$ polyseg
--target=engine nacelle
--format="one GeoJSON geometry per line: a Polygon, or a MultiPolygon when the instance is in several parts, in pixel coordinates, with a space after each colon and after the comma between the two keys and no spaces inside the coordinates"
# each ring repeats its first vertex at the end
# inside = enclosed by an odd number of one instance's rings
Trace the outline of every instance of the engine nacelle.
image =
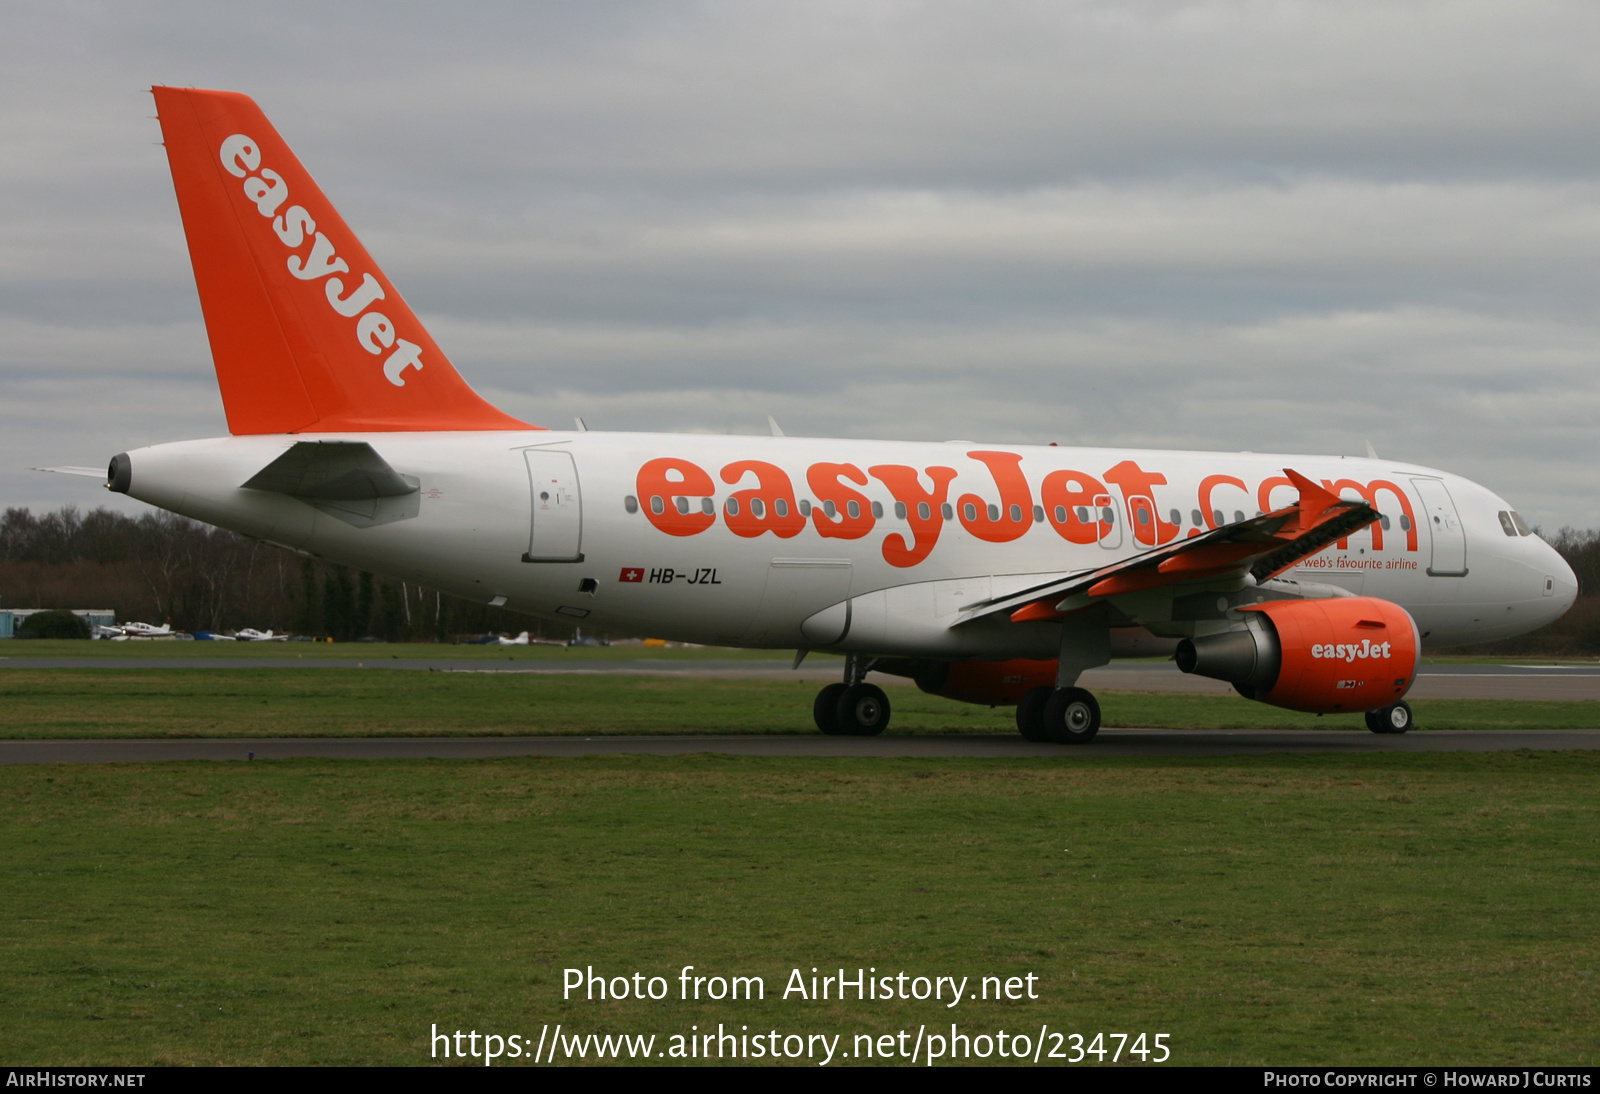
{"type": "Polygon", "coordinates": [[[912,678],[921,691],[958,701],[991,706],[1015,704],[1021,696],[1034,687],[1055,685],[1057,661],[1021,659],[1001,661],[964,660],[955,662],[917,659],[887,658],[874,662],[873,670],[912,678]]]}
{"type": "Polygon", "coordinates": [[[1244,696],[1276,706],[1312,713],[1363,712],[1389,706],[1403,698],[1415,678],[1421,638],[1411,616],[1397,604],[1368,596],[1335,599],[1270,601],[1239,608],[1247,615],[1242,629],[1181,641],[1175,657],[1181,671],[1228,681],[1244,696]]]}
{"type": "MultiPolygon", "coordinates": [[[[1054,686],[1057,678],[1057,660],[1013,659],[1003,661],[963,660],[959,661],[901,658],[885,658],[874,662],[874,671],[912,678],[922,691],[961,702],[991,706],[1014,705],[1027,691],[1040,686],[1054,686]]],[[[1178,640],[1154,635],[1142,627],[1114,627],[1110,629],[1111,654],[1115,658],[1171,654],[1178,640]]]]}

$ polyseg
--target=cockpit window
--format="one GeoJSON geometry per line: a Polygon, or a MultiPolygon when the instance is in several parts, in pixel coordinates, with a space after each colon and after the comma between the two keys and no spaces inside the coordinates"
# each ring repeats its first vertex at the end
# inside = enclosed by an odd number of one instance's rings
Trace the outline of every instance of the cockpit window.
{"type": "Polygon", "coordinates": [[[1515,537],[1519,534],[1514,524],[1508,511],[1500,511],[1497,515],[1500,523],[1505,535],[1509,537],[1515,537]]]}
{"type": "Polygon", "coordinates": [[[1523,536],[1533,535],[1533,531],[1520,516],[1517,512],[1513,511],[1509,514],[1517,531],[1523,536]]]}

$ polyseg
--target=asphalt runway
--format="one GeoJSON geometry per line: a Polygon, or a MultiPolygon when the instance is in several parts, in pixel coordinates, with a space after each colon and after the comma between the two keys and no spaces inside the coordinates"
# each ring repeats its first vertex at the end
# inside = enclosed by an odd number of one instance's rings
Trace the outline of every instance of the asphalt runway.
{"type": "Polygon", "coordinates": [[[783,735],[402,738],[252,738],[161,740],[62,740],[0,741],[0,764],[149,762],[154,761],[242,761],[297,758],[377,759],[479,759],[516,756],[571,757],[617,755],[676,756],[694,754],[771,757],[942,758],[1058,758],[1066,761],[1097,756],[1200,756],[1283,753],[1486,752],[1522,750],[1600,750],[1600,730],[1418,731],[1395,737],[1350,730],[1269,730],[1179,731],[1156,729],[1103,730],[1089,746],[1032,744],[1015,735],[892,735],[874,738],[842,738],[811,734],[783,735]]]}
{"type": "MultiPolygon", "coordinates": [[[[0,657],[0,669],[150,669],[355,668],[472,673],[555,674],[618,674],[721,678],[813,680],[820,684],[840,678],[840,663],[833,658],[809,660],[794,671],[789,660],[668,660],[652,659],[604,660],[580,657],[556,660],[507,659],[343,658],[54,658],[0,657]]],[[[1600,700],[1600,664],[1566,665],[1424,664],[1408,698],[1556,700],[1600,700]]],[[[1182,674],[1171,661],[1119,662],[1085,672],[1078,683],[1088,689],[1146,691],[1200,694],[1232,694],[1232,688],[1224,682],[1182,674]]],[[[870,678],[882,683],[900,679],[875,674],[870,678]]]]}

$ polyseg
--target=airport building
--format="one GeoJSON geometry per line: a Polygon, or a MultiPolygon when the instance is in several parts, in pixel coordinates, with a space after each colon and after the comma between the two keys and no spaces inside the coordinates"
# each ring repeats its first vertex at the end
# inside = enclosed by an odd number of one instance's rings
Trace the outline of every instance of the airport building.
{"type": "MultiPolygon", "coordinates": [[[[0,609],[0,639],[7,639],[15,637],[16,630],[28,617],[41,612],[54,609],[0,609]]],[[[115,626],[115,612],[110,609],[71,609],[71,613],[83,619],[92,629],[97,626],[115,626]]]]}

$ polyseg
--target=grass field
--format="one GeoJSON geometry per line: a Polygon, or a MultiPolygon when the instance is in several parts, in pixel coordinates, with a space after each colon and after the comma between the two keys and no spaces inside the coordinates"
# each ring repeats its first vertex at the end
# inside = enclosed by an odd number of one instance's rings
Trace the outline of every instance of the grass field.
{"type": "MultiPolygon", "coordinates": [[[[372,669],[293,669],[33,670],[9,668],[0,674],[0,738],[147,737],[731,733],[815,733],[811,710],[818,683],[798,680],[674,678],[657,676],[396,671],[372,669]]],[[[1308,716],[1229,696],[1098,691],[1107,727],[1236,728],[1365,728],[1359,715],[1308,716]]],[[[1600,702],[1417,700],[1413,704],[1421,729],[1600,728],[1600,702]]],[[[887,686],[894,712],[889,733],[1014,733],[1014,710],[968,705],[924,694],[909,684],[887,686]]]]}
{"type": "MultiPolygon", "coordinates": [[[[480,761],[298,761],[1,767],[0,1059],[29,1064],[428,1063],[430,1026],[537,1038],[547,1022],[572,1033],[681,1035],[726,1026],[854,1039],[959,1024],[963,1032],[1168,1033],[1172,1063],[1594,1064],[1600,1005],[1593,978],[1600,941],[1600,753],[1397,754],[1121,759],[1074,753],[1072,762],[614,757],[480,761]],[[791,969],[938,976],[1038,976],[1038,1000],[962,1002],[780,1000],[791,969]],[[761,975],[765,1002],[562,1002],[563,968],[675,978],[683,964],[703,975],[761,975]]],[[[115,661],[154,650],[189,656],[198,644],[123,643],[101,669],[0,671],[1,737],[92,737],[810,732],[815,681],[595,674],[243,668],[262,648],[222,646],[217,669],[132,670],[115,661]]],[[[1102,691],[1107,726],[1359,728],[1358,717],[1307,717],[1226,696],[1102,691]]],[[[1600,702],[1417,700],[1422,729],[1600,727],[1600,702]]],[[[1014,733],[1013,712],[951,702],[893,685],[894,733],[1014,733]]],[[[423,657],[460,651],[464,669],[598,652],[413,646],[423,657]]],[[[607,656],[726,659],[737,651],[621,649],[607,656]]],[[[314,655],[373,659],[378,647],[325,646],[314,655]]],[[[57,657],[107,643],[23,644],[57,657]]]]}
{"type": "Polygon", "coordinates": [[[1596,1061],[1600,755],[1507,753],[1053,761],[763,760],[714,757],[0,767],[4,917],[0,919],[0,1058],[26,1064],[427,1063],[429,1026],[535,1036],[546,1021],[572,1032],[687,1033],[691,1024],[798,1033],[882,1034],[959,1023],[964,1031],[1168,1032],[1173,1063],[1592,1064],[1596,1061]],[[808,1002],[776,999],[792,968],[937,975],[1037,975],[1039,1000],[1010,1003],[808,1002]],[[561,1002],[562,969],[591,965],[609,975],[699,973],[764,976],[766,1002],[561,1002]]]}

